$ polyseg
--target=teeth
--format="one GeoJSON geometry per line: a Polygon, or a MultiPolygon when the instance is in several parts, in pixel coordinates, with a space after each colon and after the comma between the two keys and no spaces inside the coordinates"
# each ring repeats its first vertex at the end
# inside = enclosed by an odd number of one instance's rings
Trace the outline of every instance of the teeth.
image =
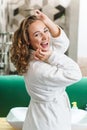
{"type": "Polygon", "coordinates": [[[48,46],[48,43],[44,43],[46,44],[41,44],[42,47],[45,48],[48,46]]]}
{"type": "Polygon", "coordinates": [[[41,43],[41,45],[47,45],[49,43],[41,43]]]}

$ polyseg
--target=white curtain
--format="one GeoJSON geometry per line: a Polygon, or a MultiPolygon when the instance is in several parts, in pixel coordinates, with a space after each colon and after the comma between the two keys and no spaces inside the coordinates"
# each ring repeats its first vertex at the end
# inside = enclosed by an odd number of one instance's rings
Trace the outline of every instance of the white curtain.
{"type": "Polygon", "coordinates": [[[7,0],[0,0],[0,30],[1,34],[2,32],[6,32],[7,24],[7,0]]]}

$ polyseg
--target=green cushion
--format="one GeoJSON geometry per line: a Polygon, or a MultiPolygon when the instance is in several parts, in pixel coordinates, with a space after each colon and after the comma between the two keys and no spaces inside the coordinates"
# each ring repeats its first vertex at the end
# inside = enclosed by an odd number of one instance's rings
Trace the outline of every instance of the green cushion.
{"type": "Polygon", "coordinates": [[[78,108],[83,109],[85,109],[85,107],[87,103],[87,78],[85,77],[83,77],[80,81],[70,86],[68,86],[66,90],[69,96],[70,102],[72,106],[72,102],[76,101],[78,106],[78,108]]]}
{"type": "Polygon", "coordinates": [[[0,117],[2,116],[6,116],[11,108],[16,107],[24,107],[28,106],[30,99],[30,98],[26,90],[23,76],[13,75],[8,76],[8,75],[6,76],[0,76],[0,117]]]}

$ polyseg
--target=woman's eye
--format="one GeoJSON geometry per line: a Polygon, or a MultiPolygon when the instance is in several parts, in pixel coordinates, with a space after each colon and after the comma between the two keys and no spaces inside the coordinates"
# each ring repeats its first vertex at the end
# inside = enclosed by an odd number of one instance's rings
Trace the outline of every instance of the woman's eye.
{"type": "Polygon", "coordinates": [[[35,37],[39,36],[37,35],[39,34],[35,34],[35,37]]]}
{"type": "Polygon", "coordinates": [[[37,33],[33,36],[37,37],[40,36],[40,33],[37,33]]]}
{"type": "Polygon", "coordinates": [[[44,32],[48,32],[49,30],[50,29],[45,29],[44,32]]]}

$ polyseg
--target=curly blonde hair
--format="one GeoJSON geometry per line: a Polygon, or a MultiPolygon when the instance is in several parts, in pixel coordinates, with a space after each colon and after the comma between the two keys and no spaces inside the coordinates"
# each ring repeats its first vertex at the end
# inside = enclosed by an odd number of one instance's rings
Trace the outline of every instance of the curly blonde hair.
{"type": "Polygon", "coordinates": [[[18,74],[19,74],[23,75],[22,74],[27,72],[28,62],[29,64],[30,52],[30,48],[29,39],[30,41],[29,36],[29,30],[28,32],[29,28],[30,24],[31,24],[37,20],[38,20],[36,16],[30,16],[26,18],[21,22],[21,23],[18,29],[14,32],[12,44],[10,51],[11,57],[11,62],[13,63],[17,70],[18,74]]]}

